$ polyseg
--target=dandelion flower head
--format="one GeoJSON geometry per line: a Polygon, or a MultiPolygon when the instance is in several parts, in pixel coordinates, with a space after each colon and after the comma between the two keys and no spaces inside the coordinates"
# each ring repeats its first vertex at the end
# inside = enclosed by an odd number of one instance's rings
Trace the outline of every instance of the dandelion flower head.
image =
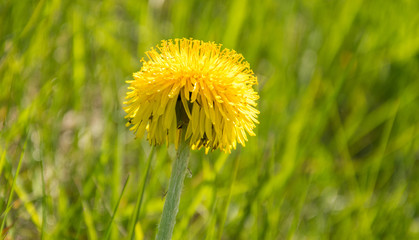
{"type": "Polygon", "coordinates": [[[177,149],[180,140],[186,141],[192,149],[199,149],[203,147],[207,151],[217,149],[228,152],[236,148],[237,142],[244,146],[248,135],[255,135],[253,130],[258,122],[257,117],[259,112],[256,108],[256,101],[259,97],[252,87],[257,84],[257,79],[242,55],[228,49],[221,49],[221,45],[211,42],[189,39],[176,39],[174,40],[163,40],[160,45],[146,52],[147,60],[142,59],[142,66],[139,72],[133,74],[134,80],[130,80],[124,108],[128,121],[127,126],[131,126],[130,130],[135,132],[137,137],[142,137],[147,130],[147,138],[151,145],[158,145],[164,143],[174,143],[177,149]],[[186,131],[182,135],[181,131],[186,131]],[[185,139],[180,139],[183,135],[185,139]]]}

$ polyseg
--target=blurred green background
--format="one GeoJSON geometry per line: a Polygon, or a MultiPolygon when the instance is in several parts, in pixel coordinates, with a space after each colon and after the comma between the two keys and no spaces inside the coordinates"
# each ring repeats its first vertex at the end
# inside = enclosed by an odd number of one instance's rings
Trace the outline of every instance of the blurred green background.
{"type": "Polygon", "coordinates": [[[7,239],[117,239],[128,239],[133,232],[136,239],[153,239],[161,213],[175,149],[158,146],[152,158],[143,197],[141,197],[151,148],[144,139],[135,139],[126,127],[122,108],[128,80],[141,68],[140,60],[144,52],[164,39],[187,37],[220,43],[243,54],[258,77],[260,124],[256,127],[257,137],[250,137],[248,144],[227,156],[218,151],[205,155],[203,150],[192,152],[189,168],[193,177],[186,179],[173,239],[419,239],[419,0],[383,1],[341,0],[261,1],[239,0],[227,1],[169,0],[133,1],[0,0],[0,211],[1,235],[7,239]],[[132,228],[136,204],[141,199],[141,205],[137,224],[132,228]]]}

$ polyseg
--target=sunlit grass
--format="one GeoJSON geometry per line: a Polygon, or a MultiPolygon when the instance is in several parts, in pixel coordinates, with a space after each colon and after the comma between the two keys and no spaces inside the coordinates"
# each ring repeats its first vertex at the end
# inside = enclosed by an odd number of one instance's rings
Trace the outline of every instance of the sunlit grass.
{"type": "Polygon", "coordinates": [[[173,239],[381,239],[386,238],[409,239],[419,238],[419,167],[417,162],[419,154],[419,1],[201,1],[104,1],[100,3],[87,1],[1,1],[0,8],[0,220],[6,239],[102,239],[128,239],[133,231],[136,239],[153,239],[162,210],[174,153],[173,145],[157,147],[151,159],[148,180],[145,176],[151,149],[145,139],[136,139],[126,128],[122,107],[127,85],[124,80],[132,79],[131,73],[138,70],[143,53],[162,39],[186,37],[218,42],[243,54],[258,77],[260,124],[255,128],[257,137],[250,137],[246,145],[228,155],[216,151],[207,155],[202,151],[192,151],[189,167],[193,177],[186,179],[173,239]],[[134,226],[132,218],[139,220],[134,226]]]}

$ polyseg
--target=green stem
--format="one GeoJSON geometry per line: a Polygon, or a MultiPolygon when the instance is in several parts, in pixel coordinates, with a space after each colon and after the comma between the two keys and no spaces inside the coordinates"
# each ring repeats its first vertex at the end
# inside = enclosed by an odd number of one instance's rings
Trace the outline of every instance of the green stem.
{"type": "Polygon", "coordinates": [[[176,217],[178,210],[184,179],[187,172],[187,169],[189,157],[189,147],[183,139],[183,136],[180,141],[175,160],[173,163],[171,177],[169,181],[169,187],[164,206],[161,220],[159,226],[156,238],[158,240],[167,240],[171,239],[174,227],[176,221],[176,217]]]}

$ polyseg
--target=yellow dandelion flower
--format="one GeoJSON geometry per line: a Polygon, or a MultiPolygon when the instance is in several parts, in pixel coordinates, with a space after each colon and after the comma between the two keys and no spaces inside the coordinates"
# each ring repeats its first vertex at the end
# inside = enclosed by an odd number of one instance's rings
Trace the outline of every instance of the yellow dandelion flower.
{"type": "Polygon", "coordinates": [[[181,129],[186,129],[185,140],[193,150],[203,147],[207,150],[219,149],[228,152],[236,148],[237,142],[244,146],[247,139],[247,133],[253,136],[258,113],[256,101],[259,97],[252,87],[257,84],[257,79],[242,55],[228,49],[221,49],[221,45],[213,43],[190,39],[176,39],[174,40],[163,40],[160,45],[146,52],[147,60],[142,59],[143,66],[140,71],[133,74],[134,80],[127,81],[130,85],[127,95],[124,109],[129,120],[127,125],[140,138],[147,130],[147,138],[151,145],[166,143],[174,143],[178,146],[181,134],[181,129]]]}

